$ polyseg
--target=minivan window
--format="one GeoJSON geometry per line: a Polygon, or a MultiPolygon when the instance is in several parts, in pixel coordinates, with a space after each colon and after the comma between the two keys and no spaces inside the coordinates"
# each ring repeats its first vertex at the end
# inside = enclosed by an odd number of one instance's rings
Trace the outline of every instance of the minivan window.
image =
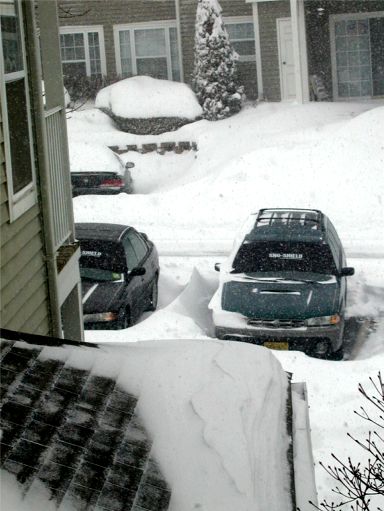
{"type": "Polygon", "coordinates": [[[335,264],[332,254],[328,245],[319,243],[279,242],[269,242],[262,242],[244,243],[240,248],[233,262],[233,272],[247,273],[256,272],[267,272],[294,271],[327,274],[335,274],[337,270],[335,264]]]}

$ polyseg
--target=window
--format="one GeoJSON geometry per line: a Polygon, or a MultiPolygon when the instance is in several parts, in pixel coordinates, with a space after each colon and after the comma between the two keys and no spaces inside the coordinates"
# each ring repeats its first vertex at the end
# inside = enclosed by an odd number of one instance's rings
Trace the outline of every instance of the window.
{"type": "Polygon", "coordinates": [[[138,259],[139,263],[140,262],[144,259],[147,254],[147,247],[143,240],[133,232],[131,232],[129,236],[129,238],[131,242],[138,259]]]}
{"type": "Polygon", "coordinates": [[[234,49],[239,55],[239,61],[255,61],[255,43],[254,26],[252,18],[244,17],[245,18],[237,17],[235,18],[225,18],[224,22],[231,42],[234,49]]]}
{"type": "Polygon", "coordinates": [[[9,0],[0,4],[0,31],[1,35],[0,56],[0,74],[4,74],[4,81],[1,85],[1,97],[3,117],[5,154],[10,221],[14,220],[35,204],[36,200],[36,192],[35,188],[33,147],[31,126],[27,71],[25,56],[23,29],[20,6],[18,1],[9,0]]]}
{"type": "Polygon", "coordinates": [[[175,22],[163,22],[154,22],[150,24],[124,25],[114,26],[117,72],[123,77],[128,77],[134,75],[146,75],[161,79],[167,79],[176,81],[180,81],[180,63],[178,47],[177,31],[175,22]]]}
{"type": "Polygon", "coordinates": [[[139,261],[132,245],[130,241],[129,236],[125,236],[122,240],[122,243],[125,251],[126,261],[128,271],[130,271],[138,265],[139,261]]]}
{"type": "Polygon", "coordinates": [[[384,13],[348,14],[331,16],[331,33],[333,76],[335,99],[342,99],[377,96],[384,94],[384,60],[383,56],[384,46],[383,30],[384,26],[384,13]]]}
{"type": "Polygon", "coordinates": [[[106,74],[106,69],[104,51],[103,29],[97,25],[92,27],[64,27],[60,28],[60,38],[61,56],[64,76],[77,76],[100,77],[106,74]]]}

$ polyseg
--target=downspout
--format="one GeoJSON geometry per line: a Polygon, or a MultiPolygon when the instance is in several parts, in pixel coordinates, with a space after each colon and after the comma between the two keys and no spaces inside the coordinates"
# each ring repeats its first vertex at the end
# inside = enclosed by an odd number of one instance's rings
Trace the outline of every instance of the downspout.
{"type": "Polygon", "coordinates": [[[180,0],[175,0],[175,12],[176,16],[177,36],[177,41],[179,57],[180,69],[180,78],[181,82],[184,82],[183,58],[182,48],[181,35],[180,9],[180,0]]]}
{"type": "Polygon", "coordinates": [[[258,101],[262,101],[264,98],[263,84],[262,67],[261,45],[260,30],[259,20],[258,3],[253,1],[252,5],[253,19],[255,39],[255,45],[256,67],[257,84],[258,96],[258,101]]]}
{"type": "Polygon", "coordinates": [[[27,42],[30,52],[34,57],[29,59],[30,75],[30,80],[32,87],[33,100],[32,103],[36,115],[33,116],[34,122],[34,129],[36,136],[36,150],[38,158],[37,171],[37,177],[40,183],[40,200],[42,211],[43,237],[45,248],[45,254],[47,271],[49,300],[50,306],[52,336],[58,337],[62,338],[61,317],[59,298],[59,294],[57,285],[56,252],[54,248],[54,229],[52,215],[52,211],[49,194],[46,192],[50,189],[49,184],[48,159],[45,142],[46,138],[45,127],[45,121],[42,90],[42,72],[40,58],[40,48],[35,16],[35,1],[27,1],[23,3],[25,11],[27,42]]]}

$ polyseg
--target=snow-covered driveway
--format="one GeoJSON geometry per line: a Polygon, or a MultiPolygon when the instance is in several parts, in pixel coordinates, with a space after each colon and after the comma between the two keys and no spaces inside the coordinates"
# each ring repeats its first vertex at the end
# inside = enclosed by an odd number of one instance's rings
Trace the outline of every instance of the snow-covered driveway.
{"type": "MultiPolygon", "coordinates": [[[[309,395],[312,436],[319,496],[331,499],[333,482],[318,465],[319,460],[330,463],[330,453],[334,452],[344,459],[350,455],[356,460],[360,460],[360,451],[346,436],[347,431],[360,439],[366,436],[367,426],[352,412],[360,406],[357,389],[358,381],[364,384],[384,366],[384,146],[382,134],[384,123],[384,107],[377,103],[358,103],[261,104],[256,107],[251,106],[232,118],[215,123],[204,121],[185,126],[176,132],[155,137],[157,142],[191,140],[197,142],[198,151],[175,155],[128,153],[122,157],[137,163],[132,173],[137,194],[108,197],[77,197],[74,201],[76,220],[110,222],[130,224],[147,234],[158,246],[161,258],[160,297],[159,311],[144,317],[140,323],[129,329],[115,332],[88,332],[85,339],[98,342],[113,341],[127,342],[142,339],[210,339],[212,325],[207,305],[218,284],[218,275],[213,268],[214,262],[220,262],[229,251],[236,232],[249,213],[263,207],[288,207],[317,208],[327,214],[335,225],[346,249],[349,266],[356,267],[356,275],[349,279],[348,313],[351,317],[347,353],[350,360],[339,362],[317,360],[298,352],[274,352],[285,369],[292,372],[296,381],[306,381],[309,395]],[[372,328],[360,319],[375,318],[372,328]]],[[[70,140],[85,140],[107,145],[141,144],[155,141],[153,136],[139,137],[117,131],[103,114],[94,110],[74,113],[68,124],[70,140]]]]}

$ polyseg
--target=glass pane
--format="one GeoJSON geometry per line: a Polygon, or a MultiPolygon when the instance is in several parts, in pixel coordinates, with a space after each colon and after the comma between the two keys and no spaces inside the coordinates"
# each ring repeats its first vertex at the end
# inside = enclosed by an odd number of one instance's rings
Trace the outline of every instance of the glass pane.
{"type": "Polygon", "coordinates": [[[84,44],[83,37],[83,33],[75,33],[74,36],[74,45],[77,46],[83,46],[84,44]]]}
{"type": "Polygon", "coordinates": [[[66,76],[70,76],[79,77],[86,76],[86,66],[85,62],[74,62],[72,63],[63,63],[62,67],[63,69],[63,75],[66,76]]]}
{"type": "Polygon", "coordinates": [[[370,65],[370,52],[368,51],[360,51],[359,59],[361,65],[370,65]]]}
{"type": "Polygon", "coordinates": [[[360,57],[359,52],[349,52],[348,55],[348,62],[349,66],[358,66],[360,63],[360,57]]]}
{"type": "Polygon", "coordinates": [[[357,37],[349,37],[348,40],[348,50],[351,51],[355,51],[359,49],[359,37],[355,36],[357,37]]]}
{"type": "Polygon", "coordinates": [[[348,68],[342,68],[338,70],[338,83],[347,82],[350,80],[348,68]]]}
{"type": "Polygon", "coordinates": [[[172,79],[175,81],[180,81],[180,70],[179,57],[177,36],[177,32],[176,28],[169,28],[170,42],[171,63],[172,71],[172,79]]]}
{"type": "Polygon", "coordinates": [[[236,52],[240,55],[255,55],[255,45],[254,41],[235,41],[237,42],[232,42],[232,45],[236,52]]]}
{"type": "Polygon", "coordinates": [[[19,21],[16,14],[13,16],[1,16],[1,32],[5,73],[9,73],[23,70],[22,48],[19,27],[19,21]]]}
{"type": "Polygon", "coordinates": [[[254,39],[254,32],[253,23],[231,23],[226,25],[227,31],[231,40],[242,39],[254,39]]]}
{"type": "Polygon", "coordinates": [[[357,34],[357,22],[354,20],[348,20],[346,24],[346,29],[347,35],[353,35],[357,34]]]}
{"type": "Polygon", "coordinates": [[[339,84],[338,89],[338,93],[339,97],[349,97],[349,88],[348,84],[339,84]]]}
{"type": "Polygon", "coordinates": [[[337,37],[336,40],[336,51],[346,51],[347,49],[347,39],[344,37],[337,37]]]}
{"type": "Polygon", "coordinates": [[[340,52],[336,54],[337,65],[338,67],[343,66],[347,66],[348,64],[348,57],[347,59],[348,54],[345,52],[340,52]]]}
{"type": "Polygon", "coordinates": [[[350,97],[357,97],[361,96],[361,87],[360,83],[352,82],[350,84],[350,97]]]}
{"type": "Polygon", "coordinates": [[[144,59],[137,59],[137,73],[140,75],[146,75],[161,79],[168,79],[167,63],[166,58],[146,58],[144,59]]]}
{"type": "Polygon", "coordinates": [[[135,36],[135,45],[136,53],[137,57],[143,57],[166,56],[165,29],[141,29],[139,30],[135,30],[134,34],[135,36]]]}
{"type": "Polygon", "coordinates": [[[131,59],[121,59],[122,77],[125,77],[132,76],[132,63],[131,59]]]}
{"type": "Polygon", "coordinates": [[[362,96],[372,96],[372,86],[371,81],[362,81],[361,84],[361,92],[362,96]]]}
{"type": "Polygon", "coordinates": [[[12,172],[13,188],[13,192],[16,193],[21,190],[32,181],[32,166],[30,156],[30,144],[28,124],[28,112],[26,99],[25,80],[23,79],[13,81],[6,84],[6,95],[8,107],[8,122],[10,145],[12,172]]]}
{"type": "Polygon", "coordinates": [[[357,22],[358,28],[358,33],[361,34],[367,34],[368,32],[368,20],[360,20],[357,22]]]}
{"type": "Polygon", "coordinates": [[[335,22],[335,31],[336,35],[345,35],[346,33],[346,23],[345,21],[335,22]]]}
{"type": "Polygon", "coordinates": [[[352,81],[359,81],[360,79],[360,68],[358,67],[352,67],[349,69],[350,79],[352,81]]]}

